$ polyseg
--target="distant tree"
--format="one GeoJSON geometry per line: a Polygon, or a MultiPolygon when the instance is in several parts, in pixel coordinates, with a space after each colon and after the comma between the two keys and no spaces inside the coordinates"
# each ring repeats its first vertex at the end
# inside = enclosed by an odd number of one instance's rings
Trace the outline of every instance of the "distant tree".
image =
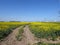
{"type": "Polygon", "coordinates": [[[11,22],[22,22],[20,21],[8,21],[11,22]]]}

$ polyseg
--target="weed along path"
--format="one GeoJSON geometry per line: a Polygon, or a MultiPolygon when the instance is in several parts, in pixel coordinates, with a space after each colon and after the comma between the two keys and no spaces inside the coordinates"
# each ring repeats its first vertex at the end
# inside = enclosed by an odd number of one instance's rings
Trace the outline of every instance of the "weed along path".
{"type": "Polygon", "coordinates": [[[16,36],[18,32],[18,30],[23,26],[19,27],[14,30],[13,31],[13,32],[2,41],[1,40],[0,45],[25,45],[25,41],[23,37],[22,41],[18,41],[16,38],[16,36]]]}
{"type": "Polygon", "coordinates": [[[34,36],[32,33],[29,29],[28,25],[26,25],[24,29],[24,35],[26,38],[26,45],[34,45],[32,44],[36,43],[36,39],[35,41],[34,36]]]}

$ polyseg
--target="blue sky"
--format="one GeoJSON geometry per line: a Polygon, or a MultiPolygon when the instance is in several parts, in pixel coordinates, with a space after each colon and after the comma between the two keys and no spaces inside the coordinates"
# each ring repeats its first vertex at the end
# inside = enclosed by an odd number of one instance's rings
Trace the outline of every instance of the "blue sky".
{"type": "Polygon", "coordinates": [[[60,5],[59,7],[60,3],[60,0],[0,0],[0,21],[14,21],[12,20],[17,21],[60,21],[60,13],[59,15],[60,5]]]}

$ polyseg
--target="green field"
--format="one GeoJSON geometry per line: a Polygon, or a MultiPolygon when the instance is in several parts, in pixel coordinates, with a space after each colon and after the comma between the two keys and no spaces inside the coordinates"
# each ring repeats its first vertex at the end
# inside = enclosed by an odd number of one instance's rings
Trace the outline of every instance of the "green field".
{"type": "Polygon", "coordinates": [[[0,22],[0,40],[9,35],[12,31],[14,29],[18,27],[26,24],[26,22],[0,22]]]}
{"type": "Polygon", "coordinates": [[[50,40],[54,40],[52,41],[57,40],[57,37],[60,41],[60,23],[58,22],[33,22],[31,23],[30,24],[30,29],[33,34],[36,34],[34,35],[38,38],[44,38],[50,40]]]}
{"type": "MultiPolygon", "coordinates": [[[[21,27],[19,31],[18,29],[18,34],[16,36],[17,40],[21,41],[21,39],[23,38],[22,35],[23,31],[24,33],[23,28],[27,25],[28,25],[30,30],[32,33],[33,35],[34,33],[34,36],[38,39],[46,39],[48,41],[55,41],[60,40],[60,22],[0,22],[0,40],[4,39],[6,37],[11,33],[12,33],[12,31],[18,27],[22,26],[22,29],[21,27]]],[[[60,43],[54,44],[41,42],[39,42],[33,45],[60,45],[60,43]]]]}

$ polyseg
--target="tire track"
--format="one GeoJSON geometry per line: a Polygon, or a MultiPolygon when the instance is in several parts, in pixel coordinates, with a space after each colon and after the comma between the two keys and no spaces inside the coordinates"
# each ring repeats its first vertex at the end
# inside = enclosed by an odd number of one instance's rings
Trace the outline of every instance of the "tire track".
{"type": "Polygon", "coordinates": [[[13,31],[12,33],[7,36],[4,40],[0,42],[0,45],[25,45],[25,39],[23,37],[22,41],[18,41],[16,38],[16,36],[18,32],[18,30],[23,26],[19,27],[14,30],[13,31]]]}
{"type": "Polygon", "coordinates": [[[26,44],[28,45],[28,44],[32,45],[37,42],[34,38],[35,38],[31,31],[30,32],[29,28],[27,24],[24,29],[24,34],[26,35],[24,35],[26,38],[26,44]]]}

